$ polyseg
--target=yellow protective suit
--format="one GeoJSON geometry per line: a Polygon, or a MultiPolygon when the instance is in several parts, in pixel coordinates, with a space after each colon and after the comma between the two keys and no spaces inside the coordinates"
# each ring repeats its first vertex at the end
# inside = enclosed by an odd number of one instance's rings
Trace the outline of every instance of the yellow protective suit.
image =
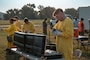
{"type": "Polygon", "coordinates": [[[17,31],[21,31],[21,22],[17,20],[18,21],[15,21],[14,25],[16,26],[17,30],[17,31]]]}
{"type": "Polygon", "coordinates": [[[25,22],[22,28],[23,33],[25,31],[33,33],[35,32],[35,29],[33,23],[29,22],[27,25],[25,22]]]}
{"type": "MultiPolygon", "coordinates": [[[[4,29],[4,32],[5,30],[8,34],[9,37],[11,34],[14,41],[14,33],[16,30],[16,28],[14,24],[11,24],[9,27],[4,29]]],[[[8,48],[14,47],[13,46],[13,42],[8,42],[8,48]]]]}
{"type": "Polygon", "coordinates": [[[65,60],[73,60],[73,23],[71,19],[69,18],[67,18],[63,21],[58,21],[58,22],[53,28],[57,29],[61,31],[62,31],[62,35],[60,36],[56,36],[56,49],[58,52],[62,52],[64,56],[65,60]]]}

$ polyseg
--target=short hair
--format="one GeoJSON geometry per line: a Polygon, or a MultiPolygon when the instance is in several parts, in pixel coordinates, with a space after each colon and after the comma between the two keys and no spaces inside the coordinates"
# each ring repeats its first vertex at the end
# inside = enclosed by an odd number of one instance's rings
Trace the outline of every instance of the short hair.
{"type": "Polygon", "coordinates": [[[14,16],[14,18],[19,19],[18,16],[14,16]]]}
{"type": "Polygon", "coordinates": [[[47,20],[47,18],[43,19],[46,20],[47,20]]]}
{"type": "Polygon", "coordinates": [[[56,9],[53,13],[53,16],[55,16],[55,14],[59,14],[57,13],[62,12],[63,14],[63,10],[60,8],[56,9]]]}
{"type": "Polygon", "coordinates": [[[76,20],[77,20],[77,17],[73,18],[76,20]]]}
{"type": "Polygon", "coordinates": [[[28,18],[24,18],[24,22],[28,22],[28,18]]]}
{"type": "Polygon", "coordinates": [[[81,18],[81,21],[85,20],[83,19],[85,18],[81,18]]]}
{"type": "Polygon", "coordinates": [[[9,21],[12,23],[14,23],[14,19],[12,18],[11,17],[9,21]]]}
{"type": "Polygon", "coordinates": [[[12,18],[10,18],[10,21],[14,21],[14,19],[12,18]]]}

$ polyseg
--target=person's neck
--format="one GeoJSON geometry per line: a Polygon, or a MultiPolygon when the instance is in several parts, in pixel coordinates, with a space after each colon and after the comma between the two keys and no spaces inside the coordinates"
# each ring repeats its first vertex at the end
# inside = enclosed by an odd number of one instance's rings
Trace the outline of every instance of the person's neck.
{"type": "Polygon", "coordinates": [[[65,15],[60,21],[64,21],[66,19],[65,15]]]}

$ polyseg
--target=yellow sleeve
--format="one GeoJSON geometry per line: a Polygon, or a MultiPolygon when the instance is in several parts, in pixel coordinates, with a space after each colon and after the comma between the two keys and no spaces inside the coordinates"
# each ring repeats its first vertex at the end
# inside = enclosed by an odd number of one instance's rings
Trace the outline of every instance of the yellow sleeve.
{"type": "Polygon", "coordinates": [[[23,24],[22,28],[21,26],[21,31],[24,32],[25,26],[25,24],[23,24]]]}
{"type": "Polygon", "coordinates": [[[58,23],[56,23],[53,28],[56,29],[58,28],[58,23]]]}
{"type": "Polygon", "coordinates": [[[32,28],[31,26],[32,30],[33,34],[35,32],[35,28],[33,24],[31,23],[32,28]]]}
{"type": "Polygon", "coordinates": [[[8,35],[8,36],[14,34],[14,33],[16,30],[15,25],[11,24],[8,28],[2,29],[9,34],[8,35]]]}
{"type": "Polygon", "coordinates": [[[20,21],[16,21],[14,25],[17,27],[18,27],[19,31],[21,28],[21,22],[20,21]]]}
{"type": "Polygon", "coordinates": [[[9,27],[4,29],[4,31],[9,32],[13,30],[14,28],[13,24],[12,26],[11,24],[9,27]]]}
{"type": "Polygon", "coordinates": [[[73,24],[72,20],[66,20],[65,22],[65,26],[62,32],[62,37],[66,38],[71,37],[73,37],[73,24]]]}

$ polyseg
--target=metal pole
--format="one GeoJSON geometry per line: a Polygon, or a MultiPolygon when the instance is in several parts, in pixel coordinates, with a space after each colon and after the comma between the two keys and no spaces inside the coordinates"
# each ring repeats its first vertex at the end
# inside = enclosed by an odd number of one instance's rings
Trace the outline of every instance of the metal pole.
{"type": "Polygon", "coordinates": [[[90,19],[88,19],[89,25],[89,29],[88,38],[88,42],[90,42],[90,19]]]}

